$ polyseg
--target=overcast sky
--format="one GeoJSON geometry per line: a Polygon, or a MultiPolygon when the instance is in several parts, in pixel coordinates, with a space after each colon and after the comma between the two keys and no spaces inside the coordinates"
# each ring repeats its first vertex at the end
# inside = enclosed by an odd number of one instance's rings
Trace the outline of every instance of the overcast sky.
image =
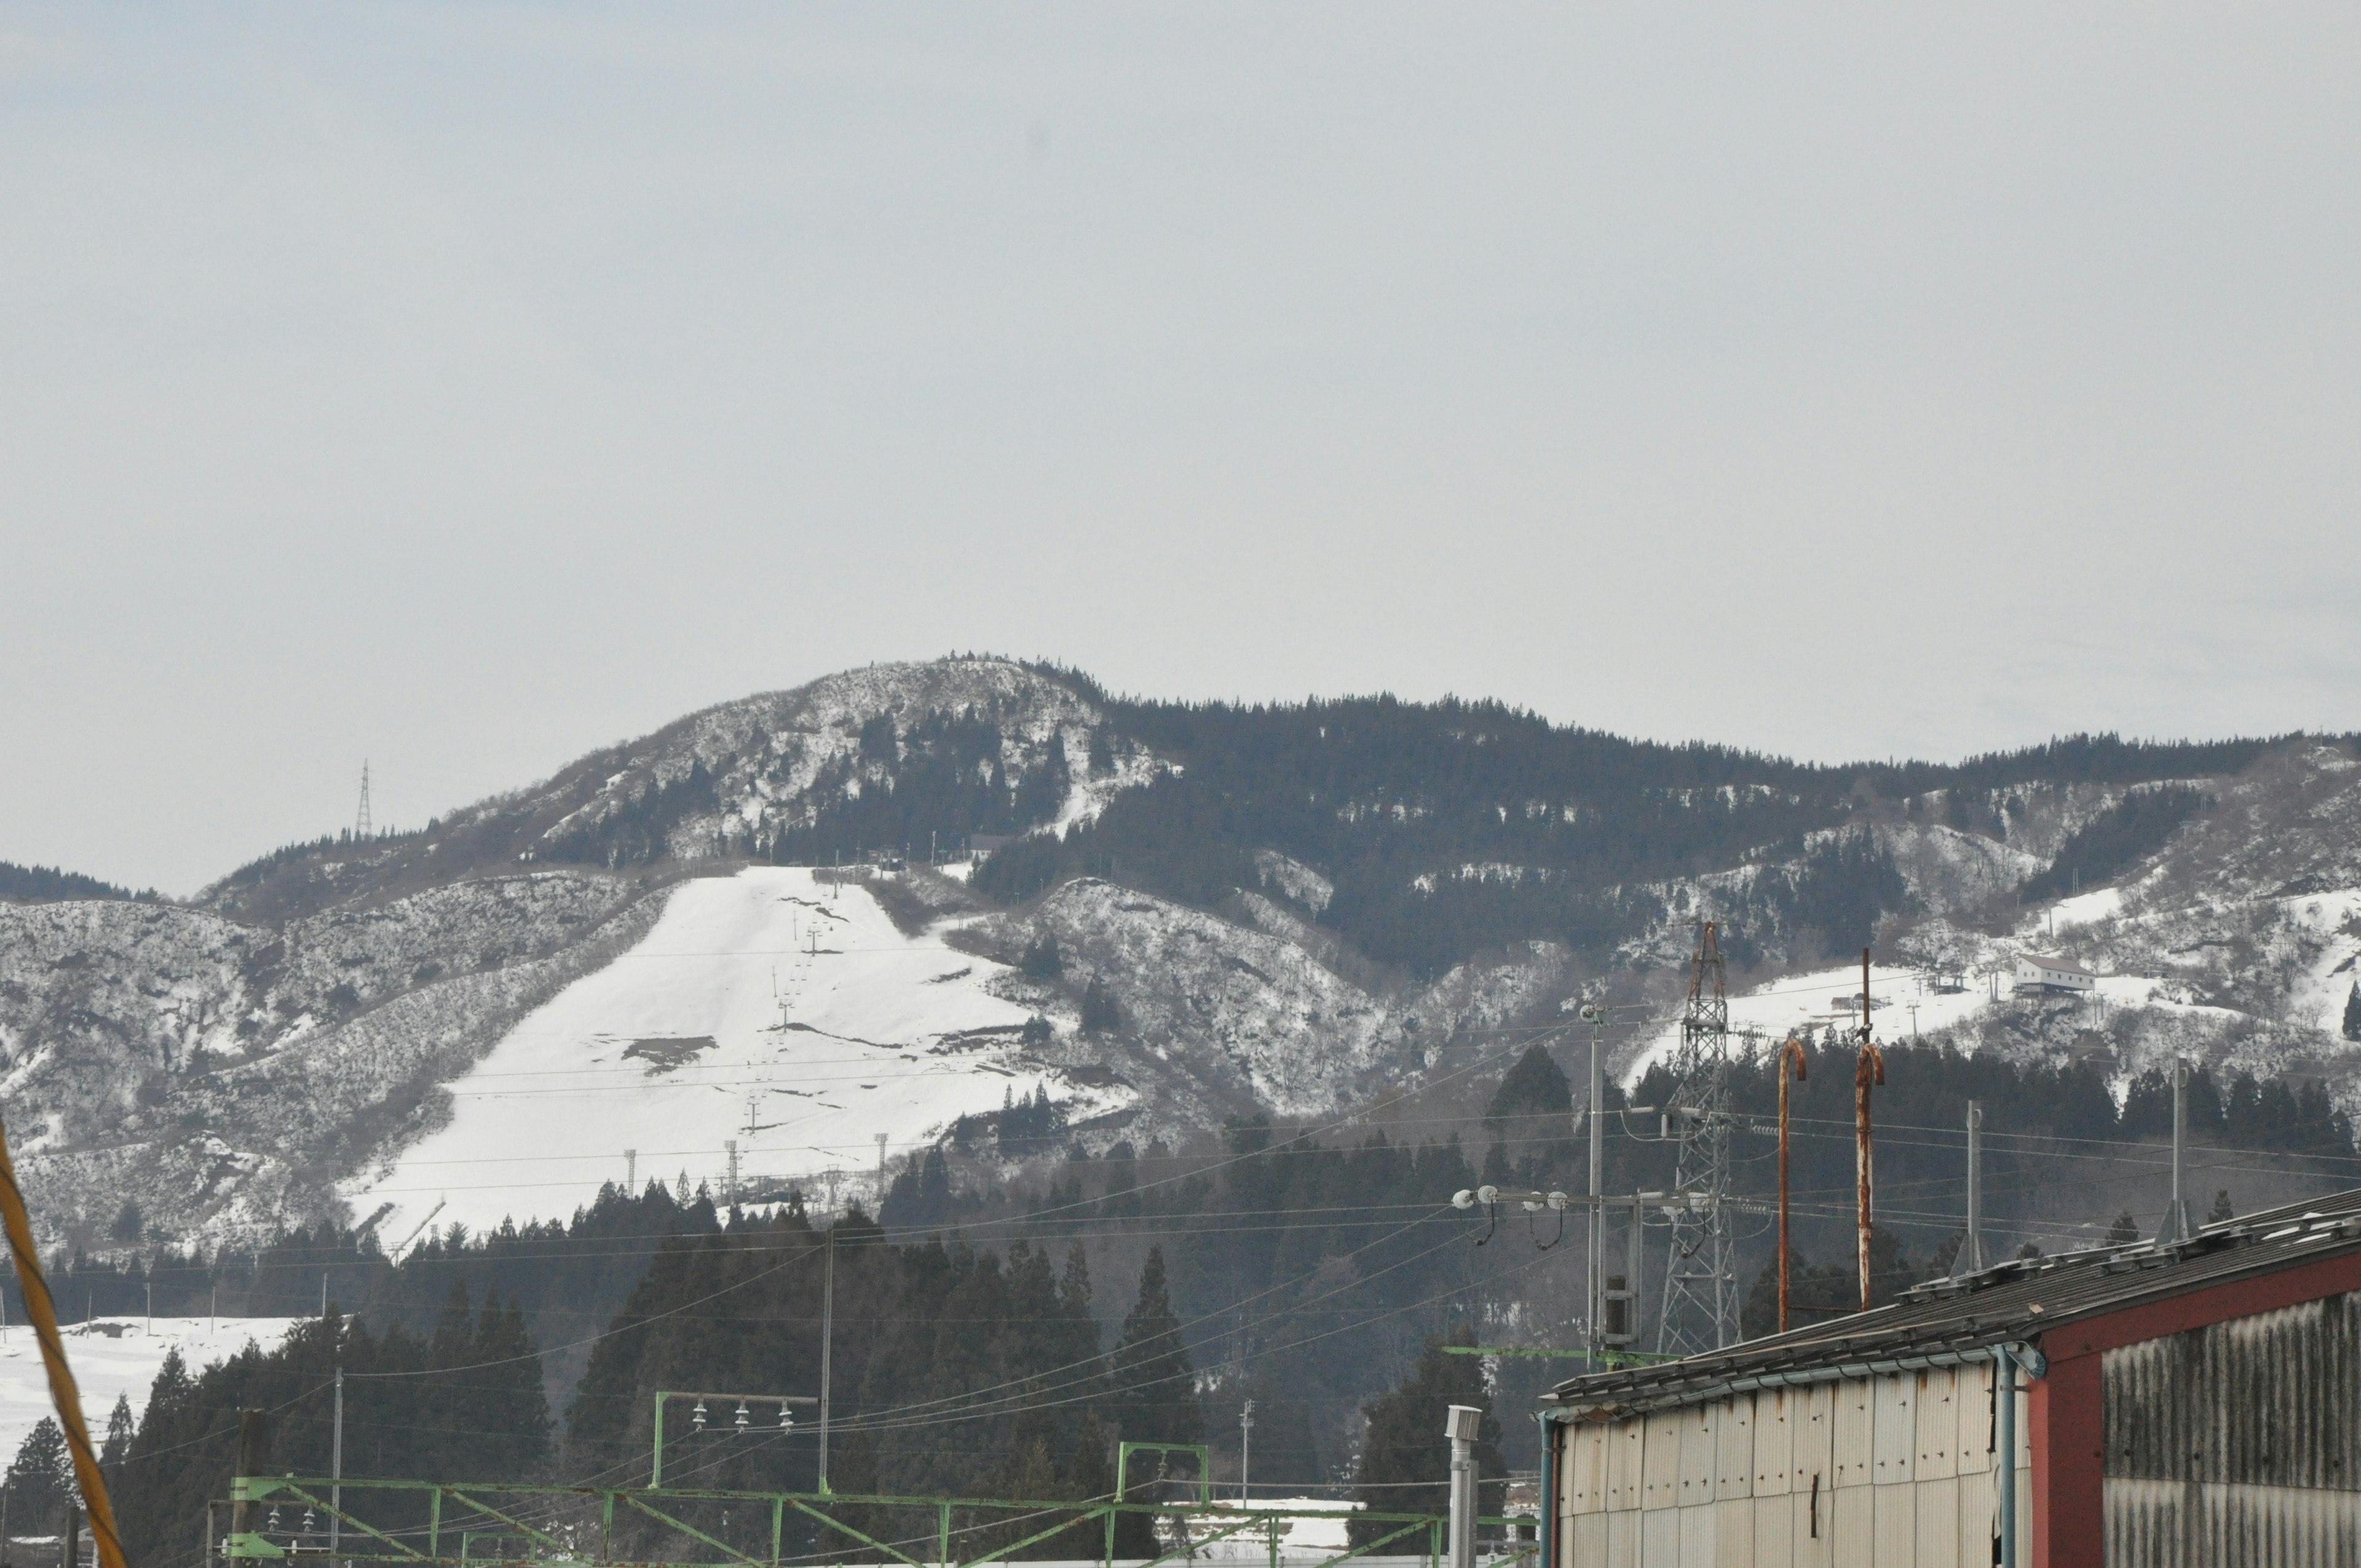
{"type": "Polygon", "coordinates": [[[868,662],[971,649],[1060,658],[1120,689],[1174,697],[1484,695],[1625,733],[1725,740],[1809,758],[1961,754],[2098,727],[2160,736],[2361,727],[2361,8],[2336,6],[1404,6],[1400,5],[0,6],[0,853],[181,894],[270,846],[349,823],[361,759],[374,762],[379,821],[408,825],[705,704],[868,662]]]}

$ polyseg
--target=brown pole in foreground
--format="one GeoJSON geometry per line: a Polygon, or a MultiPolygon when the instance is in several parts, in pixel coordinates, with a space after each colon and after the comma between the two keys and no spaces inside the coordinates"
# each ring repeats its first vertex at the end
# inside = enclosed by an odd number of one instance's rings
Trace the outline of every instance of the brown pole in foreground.
{"type": "Polygon", "coordinates": [[[6,1147],[5,1134],[0,1132],[0,1224],[4,1223],[27,1310],[37,1333],[54,1404],[70,1449],[78,1486],[85,1507],[99,1568],[126,1568],[99,1459],[89,1437],[76,1385],[60,1336],[54,1307],[42,1273],[27,1209],[6,1147]]]}
{"type": "MultiPolygon", "coordinates": [[[[259,1475],[266,1462],[266,1411],[257,1409],[239,1409],[235,1475],[248,1478],[259,1475]]],[[[255,1516],[258,1505],[242,1497],[233,1501],[230,1529],[232,1536],[245,1536],[257,1532],[255,1516]]]]}
{"type": "Polygon", "coordinates": [[[1790,1272],[1789,1229],[1790,1182],[1789,1178],[1789,1069],[1797,1082],[1806,1078],[1806,1058],[1802,1045],[1791,1035],[1781,1047],[1778,1069],[1779,1095],[1779,1151],[1778,1170],[1779,1190],[1778,1236],[1778,1331],[1783,1333],[1788,1331],[1790,1272]]]}
{"type": "Polygon", "coordinates": [[[1883,1085],[1885,1080],[1883,1058],[1872,1039],[1870,982],[1870,948],[1863,948],[1862,1020],[1856,1071],[1858,1251],[1861,1311],[1871,1308],[1871,1259],[1872,1168],[1872,1146],[1871,1093],[1872,1085],[1883,1085]]]}

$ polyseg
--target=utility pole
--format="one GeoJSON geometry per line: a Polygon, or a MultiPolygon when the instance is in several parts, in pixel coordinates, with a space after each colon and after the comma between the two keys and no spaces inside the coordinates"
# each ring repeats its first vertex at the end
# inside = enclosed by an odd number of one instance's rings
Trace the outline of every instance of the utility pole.
{"type": "Polygon", "coordinates": [[[829,1456],[830,1433],[832,1349],[832,1305],[835,1244],[835,1223],[832,1216],[824,1244],[824,1264],[822,1349],[820,1376],[818,1491],[829,1494],[829,1456]]]}
{"type": "MultiPolygon", "coordinates": [[[[1588,1195],[1596,1201],[1603,1192],[1603,1087],[1601,1050],[1606,1011],[1593,1003],[1583,1008],[1583,1015],[1591,1027],[1587,1121],[1588,1142],[1588,1195]]],[[[1604,1310],[1603,1258],[1606,1223],[1603,1206],[1595,1203],[1587,1216],[1587,1245],[1586,1265],[1587,1323],[1591,1371],[1600,1370],[1604,1310]]]]}
{"type": "Polygon", "coordinates": [[[626,1158],[626,1170],[625,1197],[630,1198],[637,1197],[636,1178],[636,1159],[637,1152],[635,1148],[628,1148],[624,1151],[626,1158]]]}
{"type": "Polygon", "coordinates": [[[1250,1496],[1250,1442],[1255,1401],[1250,1398],[1244,1402],[1240,1419],[1241,1431],[1241,1483],[1240,1502],[1245,1503],[1250,1496]]]}
{"type": "MultiPolygon", "coordinates": [[[[238,1414],[236,1476],[248,1478],[261,1475],[265,1462],[265,1411],[259,1409],[243,1409],[238,1414]]],[[[258,1521],[254,1518],[258,1505],[241,1495],[232,1504],[231,1537],[251,1537],[258,1521]]]]}
{"type": "Polygon", "coordinates": [[[1778,1232],[1778,1330],[1782,1333],[1788,1332],[1790,1314],[1790,1072],[1795,1081],[1806,1080],[1806,1060],[1803,1045],[1791,1034],[1781,1048],[1777,1058],[1779,1125],[1778,1179],[1779,1188],[1778,1232]]]}
{"type": "Polygon", "coordinates": [[[882,1220],[882,1211],[887,1190],[886,1159],[887,1134],[880,1133],[874,1135],[878,1150],[878,1167],[877,1199],[879,1213],[878,1217],[882,1220]]]}
{"type": "Polygon", "coordinates": [[[1970,1100],[1966,1111],[1967,1153],[1967,1214],[1965,1233],[1951,1271],[1953,1278],[1962,1278],[1981,1271],[1986,1266],[1981,1245],[1981,1132],[1983,1118],[1979,1101],[1970,1100]]]}
{"type": "Polygon", "coordinates": [[[1861,1024],[1859,1030],[1860,1048],[1856,1069],[1857,1157],[1857,1220],[1859,1277],[1861,1311],[1871,1310],[1871,1244],[1872,1223],[1872,1138],[1871,1118],[1872,1087],[1884,1083],[1885,1074],[1882,1055],[1873,1042],[1871,1017],[1871,948],[1864,948],[1862,954],[1861,1024]]]}
{"type": "Polygon", "coordinates": [[[331,1467],[331,1508],[329,1523],[329,1552],[333,1562],[340,1544],[341,1482],[343,1452],[344,1406],[344,1370],[341,1365],[341,1343],[339,1339],[336,1365],[335,1368],[331,1467]]]}
{"type": "Polygon", "coordinates": [[[2173,1114],[2171,1154],[2171,1186],[2169,1205],[2157,1238],[2159,1244],[2168,1245],[2184,1240],[2194,1234],[2183,1195],[2186,1114],[2186,1088],[2191,1069],[2186,1058],[2175,1057],[2172,1069],[2173,1114]]]}

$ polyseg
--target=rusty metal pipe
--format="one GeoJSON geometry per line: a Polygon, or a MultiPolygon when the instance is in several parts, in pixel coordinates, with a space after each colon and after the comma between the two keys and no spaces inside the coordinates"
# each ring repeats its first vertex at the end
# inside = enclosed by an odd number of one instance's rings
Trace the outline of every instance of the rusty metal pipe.
{"type": "Polygon", "coordinates": [[[1777,1073],[1779,1087],[1779,1148],[1778,1169],[1779,1193],[1778,1233],[1778,1331],[1784,1334],[1789,1329],[1790,1303],[1790,1257],[1789,1238],[1790,1190],[1789,1069],[1797,1082],[1806,1078],[1806,1056],[1801,1043],[1791,1035],[1781,1047],[1777,1073]]]}
{"type": "Polygon", "coordinates": [[[1871,1093],[1872,1086],[1885,1083],[1885,1071],[1883,1058],[1872,1037],[1870,979],[1870,948],[1862,949],[1862,1023],[1859,1031],[1860,1049],[1856,1069],[1857,1193],[1858,1253],[1861,1311],[1871,1308],[1871,1239],[1872,1224],[1872,1146],[1871,1093]]]}

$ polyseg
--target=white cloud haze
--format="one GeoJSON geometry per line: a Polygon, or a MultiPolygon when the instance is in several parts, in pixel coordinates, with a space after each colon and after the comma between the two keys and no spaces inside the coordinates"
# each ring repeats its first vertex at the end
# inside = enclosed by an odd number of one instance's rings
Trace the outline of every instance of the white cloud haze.
{"type": "Polygon", "coordinates": [[[360,758],[375,760],[379,818],[409,824],[697,706],[868,661],[974,648],[1065,659],[1121,689],[1170,696],[1492,695],[1565,721],[1824,758],[1971,752],[2090,727],[2169,736],[2361,727],[2361,586],[2351,520],[2361,491],[2361,14],[2349,7],[1422,7],[1353,5],[0,7],[0,578],[6,589],[0,854],[182,892],[275,844],[346,822],[360,758]]]}

